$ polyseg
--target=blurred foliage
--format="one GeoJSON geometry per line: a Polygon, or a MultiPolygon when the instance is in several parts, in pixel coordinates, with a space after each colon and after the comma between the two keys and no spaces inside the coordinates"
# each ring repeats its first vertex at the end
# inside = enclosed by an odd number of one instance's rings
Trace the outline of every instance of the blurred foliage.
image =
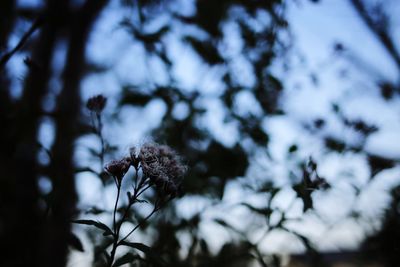
{"type": "Polygon", "coordinates": [[[361,248],[364,252],[366,257],[371,257],[376,259],[380,262],[384,263],[384,266],[391,267],[398,266],[400,259],[400,253],[399,255],[400,248],[398,240],[400,239],[400,186],[395,186],[391,191],[391,203],[386,209],[383,221],[381,226],[379,230],[375,233],[370,234],[363,242],[361,248]]]}
{"type": "MultiPolygon", "coordinates": [[[[131,36],[133,44],[139,44],[144,48],[145,56],[160,59],[168,75],[166,83],[129,84],[122,81],[117,110],[127,106],[144,109],[153,100],[161,100],[167,107],[159,125],[149,133],[159,142],[168,144],[182,153],[190,168],[184,184],[186,197],[202,196],[214,204],[222,200],[228,183],[248,176],[248,172],[261,150],[269,158],[270,135],[264,124],[265,118],[285,115],[285,110],[280,101],[285,88],[280,76],[271,70],[275,60],[284,58],[291,45],[290,26],[286,17],[288,1],[276,0],[193,0],[193,13],[186,14],[170,7],[181,1],[142,0],[106,1],[94,0],[82,1],[46,1],[41,5],[32,7],[20,6],[11,0],[0,2],[0,72],[0,122],[2,126],[0,162],[3,172],[0,179],[0,202],[2,213],[0,224],[1,251],[0,266],[64,266],[67,260],[68,246],[79,251],[86,250],[77,236],[71,233],[70,222],[83,212],[97,216],[107,212],[103,207],[93,206],[86,210],[78,210],[74,180],[77,173],[88,172],[98,176],[105,187],[112,184],[102,170],[92,166],[78,166],[73,159],[76,142],[80,137],[96,136],[101,145],[88,148],[89,154],[103,166],[105,155],[112,155],[118,149],[103,138],[102,131],[104,121],[99,116],[90,121],[82,111],[79,88],[83,79],[89,75],[102,75],[111,67],[86,59],[85,48],[94,23],[102,10],[110,8],[110,1],[130,15],[122,18],[118,25],[131,36]],[[181,87],[173,78],[174,59],[167,52],[171,35],[194,53],[208,69],[218,69],[222,74],[222,87],[216,96],[223,108],[223,121],[235,125],[239,136],[232,145],[225,144],[210,132],[209,125],[202,123],[208,111],[201,103],[208,101],[201,88],[190,89],[181,87]],[[21,53],[27,74],[24,80],[21,96],[15,97],[11,68],[7,68],[8,60],[21,53]],[[55,141],[48,147],[38,143],[39,130],[45,118],[54,123],[55,141]],[[259,112],[242,114],[236,106],[236,99],[243,93],[249,94],[260,108],[259,112]],[[242,73],[233,66],[240,54],[249,66],[254,82],[248,83],[242,82],[242,73]],[[229,54],[224,46],[232,40],[242,45],[237,56],[229,54]],[[53,66],[58,50],[66,53],[65,66],[53,66]],[[183,118],[176,118],[173,111],[179,105],[186,105],[188,112],[183,118]],[[236,25],[239,36],[233,36],[223,28],[227,25],[236,25]],[[43,192],[38,184],[44,179],[52,184],[48,192],[43,192]],[[16,38],[21,41],[14,47],[10,47],[10,40],[16,38]],[[55,95],[54,105],[42,104],[55,95]],[[40,161],[38,154],[45,152],[47,161],[40,161]],[[26,240],[26,245],[17,252],[21,240],[26,240]],[[60,86],[54,86],[53,80],[58,80],[60,86]],[[168,20],[159,20],[167,15],[168,20]]],[[[177,204],[169,206],[157,219],[142,227],[142,232],[148,234],[152,249],[170,266],[250,266],[256,262],[261,266],[280,266],[280,258],[276,255],[265,255],[249,235],[252,229],[243,232],[219,217],[214,221],[236,237],[216,251],[212,251],[206,238],[199,229],[203,219],[200,213],[188,218],[180,218],[177,204]],[[189,235],[190,245],[185,251],[181,236],[189,235]]],[[[314,134],[320,135],[327,153],[356,153],[365,157],[370,170],[371,180],[383,171],[398,166],[399,160],[365,151],[366,140],[381,129],[360,118],[353,118],[341,110],[341,103],[332,103],[332,110],[341,125],[359,136],[360,142],[352,143],[327,131],[328,118],[317,118],[304,127],[314,134]]],[[[265,201],[262,207],[243,200],[239,205],[263,220],[265,231],[282,230],[298,238],[310,254],[317,253],[308,238],[288,228],[286,223],[295,219],[286,217],[286,211],[273,206],[272,202],[282,189],[265,174],[263,181],[254,186],[248,178],[242,186],[254,195],[262,195],[265,201]]],[[[286,171],[292,175],[291,188],[302,205],[303,213],[314,211],[313,192],[318,189],[328,189],[330,184],[317,173],[317,160],[302,158],[299,144],[291,144],[287,149],[288,155],[298,161],[286,171]]],[[[388,52],[396,66],[400,69],[400,56],[389,30],[390,21],[382,5],[371,5],[369,1],[351,0],[352,4],[373,34],[388,52]]],[[[387,210],[381,231],[365,241],[381,252],[395,242],[397,209],[393,206],[387,210]]],[[[130,251],[120,258],[116,266],[130,262],[134,266],[158,266],[149,247],[135,243],[128,243],[135,253],[130,251]]],[[[384,101],[391,101],[400,94],[399,83],[379,79],[373,81],[384,101]]],[[[105,266],[105,251],[110,246],[110,242],[96,238],[96,233],[87,232],[92,241],[95,266],[105,266]]],[[[335,55],[349,57],[347,46],[339,42],[334,45],[335,55]]],[[[396,256],[392,254],[385,256],[390,264],[398,263],[396,256]]],[[[135,224],[144,216],[139,212],[129,220],[135,224]]],[[[107,228],[96,221],[84,221],[103,230],[107,228]]],[[[312,76],[314,83],[318,85],[318,73],[312,76]]],[[[393,192],[393,202],[397,199],[393,192]]]]}

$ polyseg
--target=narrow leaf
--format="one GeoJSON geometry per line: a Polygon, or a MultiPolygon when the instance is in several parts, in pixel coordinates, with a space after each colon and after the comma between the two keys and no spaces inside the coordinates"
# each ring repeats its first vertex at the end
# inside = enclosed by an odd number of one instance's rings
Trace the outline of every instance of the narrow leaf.
{"type": "Polygon", "coordinates": [[[92,207],[84,212],[86,213],[84,214],[92,214],[97,215],[105,212],[106,211],[95,206],[94,206],[92,207]]]}
{"type": "Polygon", "coordinates": [[[106,225],[105,224],[98,221],[90,220],[73,220],[75,221],[71,221],[74,223],[88,225],[92,225],[104,231],[103,235],[105,236],[112,235],[113,233],[111,229],[106,225]]]}
{"type": "Polygon", "coordinates": [[[115,267],[123,265],[129,263],[133,262],[136,258],[136,256],[132,253],[128,252],[130,253],[127,253],[120,258],[116,260],[114,264],[111,266],[115,267]]]}
{"type": "Polygon", "coordinates": [[[68,240],[68,244],[73,248],[78,251],[83,252],[84,252],[84,249],[82,244],[80,240],[75,234],[71,233],[70,234],[68,240]]]}
{"type": "Polygon", "coordinates": [[[155,252],[154,252],[152,248],[141,243],[129,242],[124,241],[120,244],[123,245],[128,246],[138,250],[144,253],[149,259],[155,263],[157,263],[157,266],[163,265],[162,266],[166,265],[165,261],[155,252]]]}

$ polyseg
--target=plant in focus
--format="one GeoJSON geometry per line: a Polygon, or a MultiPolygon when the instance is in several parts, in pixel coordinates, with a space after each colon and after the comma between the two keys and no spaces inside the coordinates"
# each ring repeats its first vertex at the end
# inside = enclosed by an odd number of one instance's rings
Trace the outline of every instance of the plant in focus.
{"type": "MultiPolygon", "coordinates": [[[[111,161],[104,166],[105,173],[112,177],[116,188],[116,195],[114,207],[112,214],[112,225],[111,227],[99,221],[89,220],[75,220],[74,223],[80,224],[91,225],[103,231],[103,236],[107,238],[111,237],[110,242],[104,248],[102,252],[106,259],[106,266],[119,266],[139,260],[143,260],[139,255],[129,252],[117,259],[117,249],[121,246],[126,246],[141,251],[156,264],[160,265],[164,262],[152,252],[151,248],[141,243],[133,242],[129,242],[129,237],[149,220],[151,216],[161,209],[171,200],[181,194],[181,188],[182,180],[187,168],[181,161],[177,153],[168,146],[154,143],[146,143],[139,148],[135,147],[131,147],[128,155],[122,158],[111,161]],[[137,224],[126,234],[121,234],[121,228],[125,222],[130,221],[130,217],[133,205],[149,202],[141,197],[147,192],[151,196],[152,208],[150,213],[143,218],[138,220],[137,224]],[[131,168],[134,170],[133,178],[127,182],[132,182],[130,189],[126,190],[127,199],[126,204],[120,207],[122,187],[123,181],[127,180],[128,172],[131,168]],[[106,252],[108,247],[110,247],[110,252],[106,252]]],[[[101,133],[101,113],[106,103],[106,98],[100,95],[89,99],[87,103],[87,108],[95,114],[97,123],[94,124],[95,132],[101,140],[102,147],[99,159],[102,161],[104,157],[104,139],[101,133]]]]}

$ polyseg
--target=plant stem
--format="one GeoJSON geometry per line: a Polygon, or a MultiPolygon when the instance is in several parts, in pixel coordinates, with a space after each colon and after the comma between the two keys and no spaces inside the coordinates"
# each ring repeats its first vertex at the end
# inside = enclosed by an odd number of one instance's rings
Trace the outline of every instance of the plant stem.
{"type": "Polygon", "coordinates": [[[118,242],[118,246],[119,245],[124,241],[136,230],[146,221],[157,211],[160,209],[156,206],[155,206],[151,213],[147,216],[131,230],[127,235],[118,242]]]}
{"type": "Polygon", "coordinates": [[[111,267],[113,263],[115,256],[115,254],[119,237],[119,230],[117,230],[116,216],[118,204],[121,188],[121,181],[120,183],[116,177],[115,180],[117,187],[117,196],[114,208],[113,215],[113,238],[114,238],[113,242],[113,246],[110,257],[109,264],[108,262],[109,267],[111,267]]]}
{"type": "Polygon", "coordinates": [[[122,242],[148,219],[159,209],[156,206],[150,214],[142,221],[137,225],[134,228],[129,234],[120,240],[119,241],[120,231],[123,223],[127,217],[130,209],[132,205],[136,203],[138,198],[144,191],[148,189],[151,185],[145,187],[147,179],[143,177],[137,185],[136,180],[139,178],[137,169],[135,175],[136,177],[135,182],[135,186],[134,190],[133,195],[124,211],[124,213],[119,223],[116,222],[116,215],[119,197],[120,195],[121,184],[116,178],[117,190],[117,197],[114,208],[113,219],[113,232],[114,230],[113,236],[114,240],[113,241],[113,245],[110,256],[110,259],[108,263],[108,267],[112,267],[114,261],[117,248],[122,242]]]}
{"type": "Polygon", "coordinates": [[[117,226],[116,223],[116,215],[118,204],[121,188],[121,183],[117,181],[116,180],[117,186],[117,196],[114,208],[113,215],[113,224],[114,234],[116,231],[117,226]]]}
{"type": "Polygon", "coordinates": [[[102,134],[103,125],[101,115],[100,113],[96,113],[97,125],[97,127],[95,127],[97,131],[97,134],[99,138],[101,143],[101,149],[99,157],[100,155],[101,166],[105,165],[104,164],[105,150],[105,142],[104,138],[102,134]]]}
{"type": "Polygon", "coordinates": [[[0,60],[0,69],[3,68],[13,55],[24,46],[24,45],[32,35],[43,23],[44,19],[43,17],[40,17],[35,20],[35,21],[31,26],[27,32],[23,35],[21,39],[15,47],[10,51],[2,56],[0,60]]]}

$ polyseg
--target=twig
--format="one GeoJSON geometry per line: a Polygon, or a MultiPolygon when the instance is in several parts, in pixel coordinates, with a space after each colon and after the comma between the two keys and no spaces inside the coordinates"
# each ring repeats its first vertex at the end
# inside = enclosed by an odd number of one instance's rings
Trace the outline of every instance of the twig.
{"type": "Polygon", "coordinates": [[[121,182],[120,184],[117,180],[117,196],[114,208],[113,217],[113,222],[114,234],[115,234],[117,229],[116,220],[116,213],[119,199],[121,186],[121,182]]]}
{"type": "Polygon", "coordinates": [[[0,69],[3,68],[13,55],[24,46],[27,41],[36,30],[40,27],[44,20],[43,17],[40,17],[35,20],[35,21],[31,26],[27,32],[23,35],[21,39],[15,47],[10,51],[2,56],[0,60],[0,69]]]}
{"type": "Polygon", "coordinates": [[[400,69],[400,55],[399,53],[396,49],[393,40],[385,29],[379,29],[376,25],[371,17],[368,13],[365,7],[365,6],[361,0],[350,0],[355,9],[366,24],[369,28],[376,36],[391,56],[394,61],[399,69],[400,69]]]}
{"type": "Polygon", "coordinates": [[[151,213],[148,215],[139,223],[123,238],[118,242],[118,246],[119,245],[124,241],[136,230],[141,226],[143,225],[143,223],[147,221],[153,214],[159,210],[160,209],[156,206],[155,206],[151,213]]]}
{"type": "MultiPolygon", "coordinates": [[[[132,206],[132,205],[136,203],[139,196],[152,185],[145,186],[148,179],[142,178],[138,184],[134,189],[133,196],[129,200],[129,202],[125,209],[121,219],[118,224],[116,221],[116,217],[118,202],[120,194],[121,183],[116,180],[117,186],[117,197],[114,208],[113,217],[113,237],[114,239],[109,261],[107,266],[111,267],[114,261],[117,249],[126,238],[127,238],[139,227],[157,211],[160,208],[156,205],[151,213],[137,225],[133,229],[130,233],[120,240],[119,238],[122,225],[127,217],[132,206]]],[[[139,177],[137,168],[135,173],[136,177],[135,182],[139,177]]]]}
{"type": "Polygon", "coordinates": [[[100,113],[96,113],[96,118],[98,123],[97,124],[96,131],[97,129],[97,134],[100,140],[101,144],[101,149],[100,156],[101,166],[105,165],[104,164],[105,150],[105,142],[103,134],[102,135],[103,125],[102,118],[100,113]]]}

